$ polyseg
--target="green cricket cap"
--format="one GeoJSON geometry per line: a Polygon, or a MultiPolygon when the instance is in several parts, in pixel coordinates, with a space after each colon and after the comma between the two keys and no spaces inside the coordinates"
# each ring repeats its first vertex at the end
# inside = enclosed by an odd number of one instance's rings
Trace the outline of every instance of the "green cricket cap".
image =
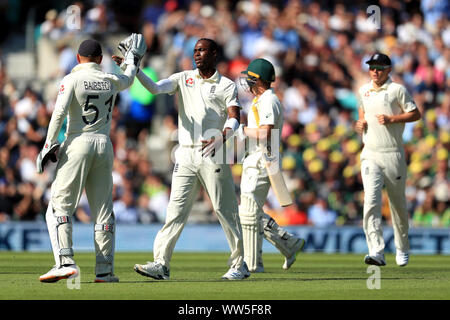
{"type": "Polygon", "coordinates": [[[271,82],[275,81],[275,71],[273,65],[268,61],[264,59],[260,58],[259,58],[252,61],[251,61],[246,70],[241,73],[243,73],[256,78],[260,79],[264,81],[271,82]]]}

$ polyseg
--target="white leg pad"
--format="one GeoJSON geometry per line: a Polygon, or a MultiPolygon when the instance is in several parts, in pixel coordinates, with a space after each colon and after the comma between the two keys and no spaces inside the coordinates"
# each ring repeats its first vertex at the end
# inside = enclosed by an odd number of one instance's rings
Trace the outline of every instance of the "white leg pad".
{"type": "Polygon", "coordinates": [[[241,196],[241,204],[239,208],[239,214],[242,228],[244,252],[244,260],[247,264],[248,268],[252,272],[256,271],[259,266],[259,269],[263,268],[262,253],[262,247],[263,235],[260,210],[256,202],[252,199],[245,196],[241,196]]]}
{"type": "Polygon", "coordinates": [[[72,247],[72,224],[71,217],[67,215],[58,216],[57,217],[53,211],[53,208],[50,201],[46,214],[46,220],[51,243],[55,261],[55,265],[59,267],[65,264],[75,264],[73,257],[74,253],[72,247]]]}
{"type": "Polygon", "coordinates": [[[58,267],[62,266],[61,265],[61,260],[59,255],[60,247],[59,249],[58,237],[57,226],[58,224],[55,216],[54,215],[52,206],[50,201],[46,213],[46,222],[49,234],[51,244],[53,253],[54,255],[55,265],[58,267]]]}
{"type": "Polygon", "coordinates": [[[262,216],[262,221],[263,227],[264,237],[278,249],[285,257],[289,257],[293,254],[294,246],[298,239],[278,225],[275,220],[265,213],[262,216]]]}

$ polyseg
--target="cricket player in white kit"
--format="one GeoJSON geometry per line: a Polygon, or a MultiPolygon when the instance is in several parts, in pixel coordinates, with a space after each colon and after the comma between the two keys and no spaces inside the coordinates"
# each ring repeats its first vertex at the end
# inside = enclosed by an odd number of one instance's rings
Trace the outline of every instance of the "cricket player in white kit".
{"type": "Polygon", "coordinates": [[[155,83],[142,72],[137,73],[138,80],[153,94],[167,93],[172,94],[177,93],[179,100],[178,119],[179,129],[178,134],[180,146],[176,153],[176,162],[173,172],[171,192],[165,224],[156,237],[154,243],[154,261],[144,265],[136,264],[133,269],[142,275],[165,281],[170,277],[170,262],[175,245],[185,225],[201,184],[210,197],[214,209],[224,230],[231,252],[229,261],[230,269],[222,277],[223,279],[234,280],[244,279],[250,275],[244,264],[243,253],[242,233],[238,215],[238,204],[230,168],[223,160],[221,148],[225,140],[234,134],[239,125],[240,113],[240,106],[237,96],[237,89],[234,82],[218,73],[215,67],[217,44],[212,40],[203,38],[197,41],[194,50],[194,59],[198,69],[177,73],[155,83]]]}
{"type": "Polygon", "coordinates": [[[263,210],[267,195],[271,185],[265,165],[264,155],[268,149],[272,156],[279,157],[279,146],[281,142],[281,132],[283,125],[283,112],[281,103],[271,87],[271,82],[275,81],[275,71],[273,65],[265,59],[255,59],[249,64],[248,69],[242,72],[247,75],[241,79],[240,83],[255,95],[248,117],[248,126],[241,124],[237,132],[238,137],[242,140],[249,138],[249,149],[243,163],[243,171],[241,179],[241,192],[239,214],[242,227],[244,244],[244,258],[250,272],[264,272],[262,253],[263,236],[285,256],[285,262],[282,268],[287,270],[294,263],[297,253],[301,251],[305,243],[304,239],[297,238],[283,229],[267,214],[263,210]],[[271,145],[272,141],[276,143],[271,145]]]}
{"type": "Polygon", "coordinates": [[[85,189],[94,222],[94,238],[96,258],[95,282],[118,282],[119,280],[114,274],[114,242],[115,222],[112,199],[112,187],[113,148],[109,136],[114,100],[118,92],[127,88],[132,84],[140,59],[145,52],[146,46],[141,35],[132,34],[135,41],[125,59],[127,67],[123,75],[107,74],[101,71],[102,51],[99,43],[91,38],[80,43],[77,58],[79,64],[62,80],[54,110],[50,121],[45,144],[37,159],[38,173],[42,173],[48,155],[52,152],[54,161],[57,150],[57,138],[66,115],[68,120],[65,140],[60,147],[56,175],[51,187],[51,197],[46,214],[46,219],[56,265],[47,273],[40,277],[40,282],[54,282],[78,274],[72,246],[72,218],[84,189],[85,189]]]}
{"type": "Polygon", "coordinates": [[[356,123],[356,129],[362,136],[364,146],[361,156],[361,172],[364,190],[364,201],[363,226],[369,251],[364,260],[366,264],[382,266],[386,264],[384,253],[385,244],[383,239],[381,210],[382,202],[382,187],[386,187],[392,219],[396,252],[396,263],[400,266],[407,266],[409,259],[408,216],[405,192],[407,172],[402,136],[406,122],[411,122],[421,119],[421,114],[411,96],[403,85],[393,82],[389,76],[391,69],[391,60],[386,54],[376,53],[366,62],[369,66],[371,82],[359,88],[359,119],[356,123]]]}

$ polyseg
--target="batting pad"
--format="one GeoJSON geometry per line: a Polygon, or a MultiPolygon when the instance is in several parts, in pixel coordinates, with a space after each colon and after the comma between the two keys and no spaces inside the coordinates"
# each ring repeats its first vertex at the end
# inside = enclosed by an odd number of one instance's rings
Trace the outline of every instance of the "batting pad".
{"type": "Polygon", "coordinates": [[[250,226],[252,225],[242,225],[243,242],[244,252],[244,260],[247,264],[248,267],[251,272],[255,271],[259,264],[262,266],[262,245],[263,237],[259,227],[256,225],[250,226]]]}
{"type": "Polygon", "coordinates": [[[289,233],[278,225],[275,220],[265,213],[262,216],[262,223],[263,227],[264,237],[280,251],[285,257],[289,257],[293,254],[294,246],[297,240],[293,235],[289,233]]]}
{"type": "Polygon", "coordinates": [[[255,271],[258,265],[262,266],[262,251],[263,233],[261,221],[261,216],[259,207],[253,199],[245,196],[241,196],[241,204],[239,208],[239,213],[242,229],[244,253],[244,259],[250,271],[255,271]]]}

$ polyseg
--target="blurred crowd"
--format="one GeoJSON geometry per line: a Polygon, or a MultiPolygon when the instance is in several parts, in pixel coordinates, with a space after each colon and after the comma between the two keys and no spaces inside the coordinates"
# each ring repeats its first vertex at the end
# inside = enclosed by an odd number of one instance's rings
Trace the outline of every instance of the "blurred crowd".
{"type": "MultiPolygon", "coordinates": [[[[380,0],[373,11],[367,11],[371,4],[361,1],[314,1],[304,0],[268,1],[179,1],[145,1],[140,11],[135,13],[135,29],[124,27],[126,20],[110,7],[108,1],[75,2],[81,13],[77,28],[69,28],[66,20],[74,18],[66,11],[48,10],[44,20],[39,23],[35,37],[36,43],[51,43],[59,61],[54,72],[47,74],[43,81],[51,88],[27,86],[22,90],[7,73],[4,59],[0,66],[0,222],[11,220],[42,220],[46,211],[55,165],[50,163],[43,175],[36,175],[35,159],[43,144],[56,97],[56,84],[74,67],[76,48],[82,38],[95,37],[104,44],[104,69],[108,72],[121,72],[110,60],[111,53],[118,53],[110,36],[120,40],[130,32],[141,32],[145,37],[148,49],[142,65],[143,71],[155,80],[165,78],[178,71],[195,68],[192,56],[195,43],[201,36],[215,39],[220,46],[218,71],[236,81],[251,59],[262,57],[274,63],[277,79],[273,86],[284,107],[284,126],[282,134],[283,169],[288,187],[296,201],[291,207],[280,208],[271,190],[264,209],[282,225],[306,224],[323,227],[335,225],[362,225],[363,190],[360,171],[361,137],[354,131],[354,122],[357,118],[357,89],[369,80],[366,61],[376,50],[388,54],[393,62],[392,79],[407,86],[422,114],[422,120],[405,125],[404,140],[408,164],[407,195],[411,226],[424,227],[450,227],[450,181],[449,176],[450,125],[450,5],[448,1],[418,1],[380,0]]],[[[111,136],[115,152],[114,173],[114,210],[118,223],[155,223],[164,221],[169,194],[174,151],[177,145],[177,102],[175,97],[166,95],[153,96],[136,81],[131,88],[117,96],[113,113],[111,136]]],[[[218,223],[207,196],[203,189],[198,195],[190,220],[194,222],[218,223]]],[[[84,194],[74,217],[81,222],[90,222],[89,206],[84,194]]],[[[244,123],[252,97],[238,86],[244,123]]],[[[236,162],[232,168],[238,196],[242,165],[236,162]]],[[[390,224],[389,205],[385,196],[382,211],[385,224],[390,224]]],[[[65,138],[63,125],[59,141],[65,138]]]]}

